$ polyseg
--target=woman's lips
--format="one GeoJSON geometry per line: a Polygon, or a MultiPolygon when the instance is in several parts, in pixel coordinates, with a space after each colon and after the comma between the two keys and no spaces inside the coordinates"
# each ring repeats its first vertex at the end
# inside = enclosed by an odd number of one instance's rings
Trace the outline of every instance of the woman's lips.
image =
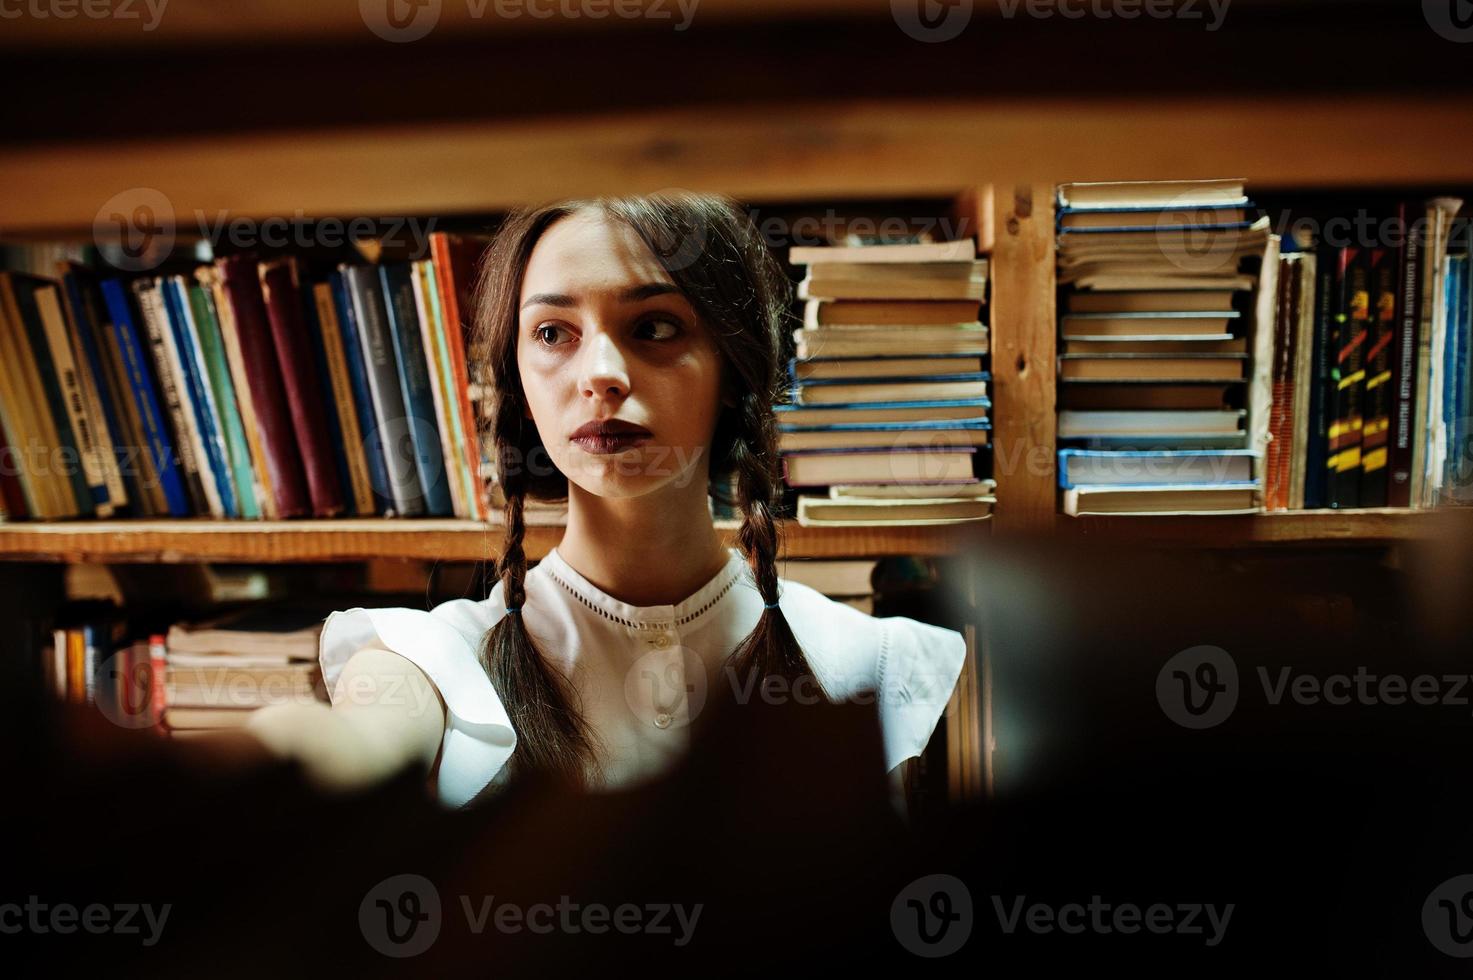
{"type": "Polygon", "coordinates": [[[652,437],[644,433],[616,433],[618,434],[594,435],[576,438],[571,441],[587,452],[597,455],[606,455],[620,452],[648,441],[652,437]]]}

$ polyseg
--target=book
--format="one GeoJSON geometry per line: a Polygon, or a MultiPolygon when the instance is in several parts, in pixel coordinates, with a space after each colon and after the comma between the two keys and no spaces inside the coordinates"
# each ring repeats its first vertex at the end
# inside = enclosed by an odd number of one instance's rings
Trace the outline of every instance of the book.
{"type": "Polygon", "coordinates": [[[1243,179],[1213,179],[1205,180],[1123,181],[1105,182],[1074,182],[1062,184],[1057,189],[1057,200],[1060,208],[1075,209],[1137,208],[1148,209],[1224,206],[1244,206],[1248,203],[1243,179]]]}
{"type": "Polygon", "coordinates": [[[795,404],[812,405],[975,398],[987,396],[988,375],[985,371],[969,375],[948,377],[940,379],[908,379],[900,380],[887,378],[837,379],[815,379],[802,382],[794,390],[795,404]]]}
{"type": "Polygon", "coordinates": [[[163,304],[163,295],[156,278],[144,277],[133,281],[130,286],[147,333],[149,350],[179,458],[182,477],[194,512],[216,517],[223,517],[223,510],[211,467],[204,456],[205,450],[200,427],[194,420],[194,403],[188,392],[177,344],[163,304]]]}
{"type": "Polygon", "coordinates": [[[1076,486],[1199,485],[1206,484],[1251,483],[1254,478],[1254,462],[1260,455],[1257,451],[1245,449],[1205,450],[1167,450],[1101,451],[1067,448],[1059,451],[1058,483],[1063,490],[1076,486]]]}
{"type": "Polygon", "coordinates": [[[1346,245],[1338,250],[1336,271],[1337,307],[1333,322],[1334,359],[1331,364],[1331,401],[1334,407],[1330,422],[1327,466],[1330,471],[1327,505],[1333,508],[1358,507],[1361,475],[1362,405],[1365,380],[1364,360],[1366,340],[1371,326],[1369,248],[1346,245]]]}
{"type": "Polygon", "coordinates": [[[456,379],[457,398],[464,443],[460,451],[464,454],[473,517],[485,521],[490,515],[490,504],[479,475],[482,453],[478,418],[473,408],[467,383],[470,379],[466,354],[466,341],[471,329],[469,318],[475,307],[472,295],[480,261],[489,242],[482,237],[435,232],[430,237],[435,285],[439,293],[441,316],[452,376],[456,379]]]}
{"type": "Polygon", "coordinates": [[[800,496],[796,518],[800,526],[871,527],[968,523],[986,520],[992,515],[992,501],[984,498],[967,498],[839,499],[810,496],[800,496]]]}
{"type": "Polygon", "coordinates": [[[313,507],[285,384],[283,379],[257,262],[247,253],[217,260],[216,264],[228,302],[245,377],[256,422],[255,428],[265,461],[275,519],[286,519],[308,515],[313,507]]]}
{"type": "Polygon", "coordinates": [[[1063,512],[1070,516],[1111,515],[1169,516],[1195,514],[1231,515],[1256,513],[1259,509],[1257,502],[1258,484],[1245,482],[1236,484],[1113,486],[1075,486],[1063,491],[1063,512]]]}
{"type": "Polygon", "coordinates": [[[789,486],[827,486],[837,483],[948,483],[969,481],[975,477],[977,447],[948,447],[934,450],[916,447],[891,450],[799,450],[782,454],[783,477],[789,486]]]}
{"type": "Polygon", "coordinates": [[[1176,354],[1164,355],[1142,354],[1091,354],[1060,354],[1060,378],[1064,380],[1233,380],[1242,378],[1247,354],[1176,354]]]}
{"type": "Polygon", "coordinates": [[[805,426],[864,423],[881,424],[951,420],[986,421],[990,401],[985,397],[963,399],[907,400],[884,402],[854,402],[817,405],[780,404],[773,406],[779,430],[805,426]]]}
{"type": "Polygon", "coordinates": [[[1241,315],[1236,312],[1151,311],[1130,313],[1084,313],[1066,314],[1061,317],[1061,334],[1064,339],[1133,338],[1140,339],[1223,339],[1232,337],[1232,328],[1241,315]]]}
{"type": "Polygon", "coordinates": [[[406,414],[405,421],[416,464],[415,468],[427,514],[433,516],[450,516],[453,512],[424,348],[419,327],[410,267],[407,263],[390,263],[379,266],[380,285],[384,293],[387,322],[396,355],[395,359],[406,414]]]}
{"type": "Polygon", "coordinates": [[[335,322],[341,333],[342,354],[351,388],[357,443],[361,447],[366,466],[370,492],[369,513],[382,515],[392,513],[395,508],[385,459],[383,442],[377,435],[378,428],[361,332],[344,273],[340,270],[333,270],[326,284],[331,294],[335,322]]]}
{"type": "Polygon", "coordinates": [[[1066,311],[1071,314],[1090,313],[1234,313],[1234,290],[1206,290],[1176,289],[1171,290],[1072,291],[1065,296],[1066,311]]]}
{"type": "Polygon", "coordinates": [[[804,302],[804,326],[808,328],[838,325],[884,326],[934,325],[975,322],[980,320],[981,300],[829,300],[813,299],[804,302]]]}
{"type": "Polygon", "coordinates": [[[788,375],[790,383],[796,384],[806,380],[844,378],[902,377],[912,375],[963,375],[983,372],[985,362],[981,355],[967,354],[909,355],[878,355],[867,357],[820,357],[790,358],[788,362],[788,375]]]}
{"type": "Polygon", "coordinates": [[[1390,420],[1392,397],[1392,343],[1395,337],[1399,270],[1395,251],[1380,246],[1369,250],[1369,329],[1365,351],[1364,407],[1360,464],[1359,507],[1384,507],[1388,499],[1388,475],[1390,420]]]}
{"type": "Polygon", "coordinates": [[[346,510],[346,500],[339,480],[327,418],[327,405],[320,395],[320,379],[305,318],[303,293],[297,262],[291,258],[262,262],[258,272],[277,363],[292,421],[313,515],[319,517],[338,516],[346,510]]]}
{"type": "Polygon", "coordinates": [[[831,263],[913,263],[970,261],[976,257],[975,239],[966,238],[952,241],[890,244],[869,244],[846,246],[794,246],[789,250],[788,261],[796,265],[815,265],[831,263]]]}
{"type": "Polygon", "coordinates": [[[360,426],[360,417],[344,339],[347,330],[339,320],[333,281],[313,283],[312,291],[317,327],[313,335],[314,345],[318,345],[328,378],[338,436],[344,449],[351,512],[366,516],[379,513],[373,493],[364,435],[360,426]]]}
{"type": "Polygon", "coordinates": [[[1205,436],[1241,435],[1246,410],[1087,410],[1066,409],[1059,411],[1057,435],[1061,439],[1088,438],[1094,437],[1185,438],[1205,436]]]}

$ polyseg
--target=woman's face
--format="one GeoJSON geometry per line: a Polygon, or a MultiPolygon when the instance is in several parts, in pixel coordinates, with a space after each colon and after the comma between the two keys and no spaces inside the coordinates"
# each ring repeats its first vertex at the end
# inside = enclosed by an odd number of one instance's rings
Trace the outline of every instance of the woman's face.
{"type": "Polygon", "coordinates": [[[544,231],[528,260],[519,301],[517,361],[528,410],[552,462],[579,488],[602,497],[637,497],[669,485],[685,486],[698,477],[704,493],[708,454],[721,404],[721,357],[707,328],[634,230],[597,212],[581,212],[559,220],[544,231]],[[576,431],[588,422],[619,419],[643,427],[650,435],[634,445],[607,447],[572,440],[576,431]]]}

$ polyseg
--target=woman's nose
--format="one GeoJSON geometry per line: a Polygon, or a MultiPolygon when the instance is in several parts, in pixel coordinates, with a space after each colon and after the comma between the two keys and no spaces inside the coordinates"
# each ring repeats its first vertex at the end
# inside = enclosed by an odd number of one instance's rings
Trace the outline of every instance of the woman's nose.
{"type": "Polygon", "coordinates": [[[582,352],[580,386],[584,394],[601,395],[627,395],[629,388],[629,376],[625,357],[614,337],[606,331],[596,330],[588,334],[582,352]]]}

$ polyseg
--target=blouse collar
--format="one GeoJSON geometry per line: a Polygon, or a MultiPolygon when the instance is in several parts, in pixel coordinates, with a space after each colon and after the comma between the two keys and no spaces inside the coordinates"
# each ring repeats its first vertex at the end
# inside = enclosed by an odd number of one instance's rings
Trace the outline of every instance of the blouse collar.
{"type": "Polygon", "coordinates": [[[589,608],[603,617],[632,628],[647,629],[687,626],[713,609],[738,580],[747,565],[737,547],[729,547],[727,564],[696,591],[678,604],[672,605],[635,606],[618,600],[599,589],[565,561],[554,545],[534,569],[545,569],[556,583],[589,608]]]}

